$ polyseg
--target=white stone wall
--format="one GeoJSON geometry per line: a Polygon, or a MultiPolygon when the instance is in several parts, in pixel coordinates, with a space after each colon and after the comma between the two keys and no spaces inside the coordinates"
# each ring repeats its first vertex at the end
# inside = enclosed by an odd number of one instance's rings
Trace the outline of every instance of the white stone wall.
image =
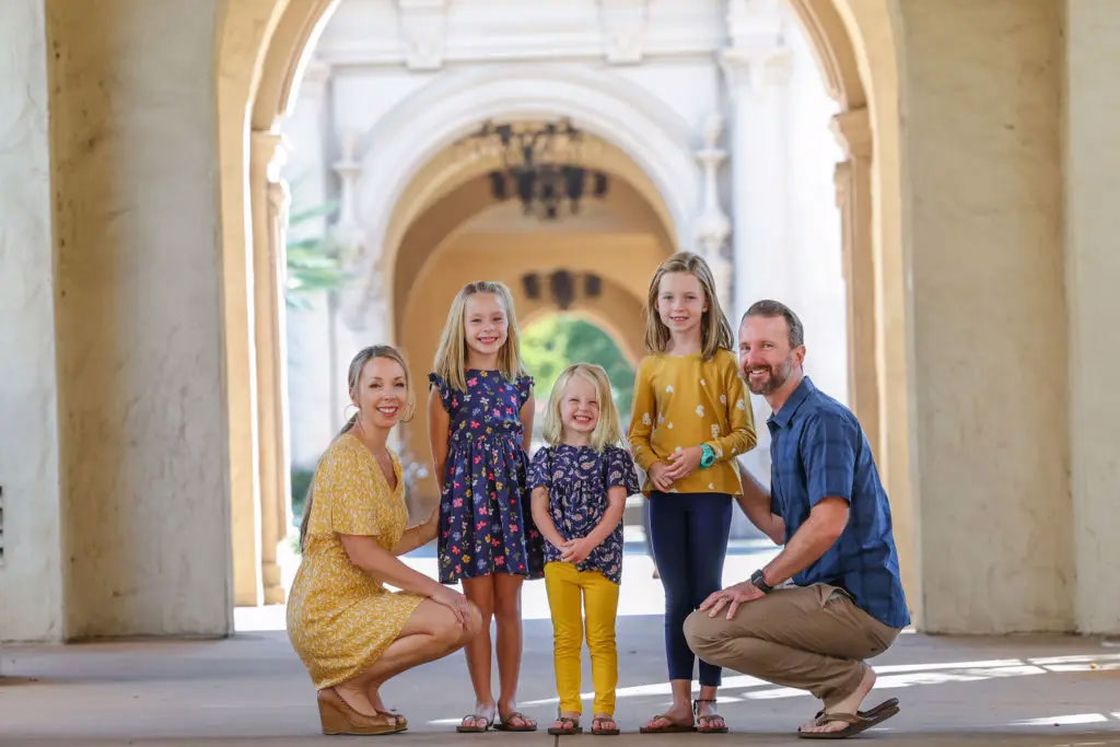
{"type": "Polygon", "coordinates": [[[55,289],[51,241],[48,127],[47,48],[42,0],[8,0],[0,5],[0,136],[0,383],[0,485],[3,489],[3,559],[0,564],[0,640],[58,639],[62,634],[62,590],[60,562],[57,402],[54,308],[55,289]]]}

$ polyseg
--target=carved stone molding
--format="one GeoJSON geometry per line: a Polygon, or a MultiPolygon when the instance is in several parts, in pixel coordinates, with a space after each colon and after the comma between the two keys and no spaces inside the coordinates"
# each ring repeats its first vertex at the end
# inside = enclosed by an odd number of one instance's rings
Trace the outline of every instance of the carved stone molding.
{"type": "Polygon", "coordinates": [[[720,64],[729,88],[733,94],[744,89],[754,93],[760,93],[780,88],[789,82],[793,71],[793,57],[792,50],[780,44],[770,46],[745,48],[741,47],[729,47],[720,52],[720,64]]]}
{"type": "Polygon", "coordinates": [[[607,61],[613,64],[635,64],[641,62],[644,50],[648,9],[648,0],[600,0],[600,21],[605,45],[604,54],[607,61]]]}
{"type": "Polygon", "coordinates": [[[857,109],[839,113],[832,118],[831,127],[847,158],[871,158],[873,141],[869,112],[865,106],[857,109]]]}
{"type": "Polygon", "coordinates": [[[447,0],[397,0],[401,31],[406,47],[406,66],[414,70],[439,70],[443,64],[446,42],[446,14],[447,0]]]}

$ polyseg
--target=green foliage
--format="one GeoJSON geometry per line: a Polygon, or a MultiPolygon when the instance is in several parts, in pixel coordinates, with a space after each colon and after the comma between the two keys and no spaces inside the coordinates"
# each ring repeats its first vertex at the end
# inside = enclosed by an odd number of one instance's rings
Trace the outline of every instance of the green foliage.
{"type": "Polygon", "coordinates": [[[315,470],[303,468],[298,468],[293,466],[290,473],[291,493],[291,501],[293,521],[298,525],[302,518],[307,493],[315,470]]]}
{"type": "Polygon", "coordinates": [[[597,326],[581,319],[562,315],[553,315],[536,322],[524,331],[521,346],[523,361],[530,374],[534,376],[536,397],[542,404],[546,402],[559,375],[568,365],[578,362],[595,363],[605,368],[611,382],[613,395],[624,425],[628,423],[633,399],[634,370],[611,338],[597,326]]]}
{"type": "Polygon", "coordinates": [[[286,301],[289,308],[307,308],[309,294],[337,289],[348,278],[348,274],[342,270],[337,250],[329,238],[320,231],[313,230],[313,221],[331,216],[335,211],[337,206],[334,201],[314,208],[294,212],[289,216],[288,233],[289,238],[286,245],[287,265],[286,301]]]}

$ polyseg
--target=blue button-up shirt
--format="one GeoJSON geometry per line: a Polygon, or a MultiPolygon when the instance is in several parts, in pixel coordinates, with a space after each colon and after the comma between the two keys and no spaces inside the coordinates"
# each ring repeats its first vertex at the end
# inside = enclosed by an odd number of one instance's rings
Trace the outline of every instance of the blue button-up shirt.
{"type": "Polygon", "coordinates": [[[771,436],[772,478],[771,483],[772,511],[784,517],[787,543],[808,518],[812,508],[825,497],[837,497],[849,502],[848,523],[839,538],[821,557],[792,579],[799,585],[825,583],[845,589],[861,609],[888,626],[900,629],[910,622],[900,578],[898,556],[893,537],[889,503],[872,458],[869,443],[857,419],[848,408],[818,390],[806,376],[793,393],[767,423],[771,436]]]}

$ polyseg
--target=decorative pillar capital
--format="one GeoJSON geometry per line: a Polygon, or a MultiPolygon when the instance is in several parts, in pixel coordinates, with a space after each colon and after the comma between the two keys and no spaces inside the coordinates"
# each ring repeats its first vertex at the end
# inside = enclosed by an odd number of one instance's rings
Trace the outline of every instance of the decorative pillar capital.
{"type": "Polygon", "coordinates": [[[791,77],[793,68],[793,57],[791,49],[781,44],[769,44],[764,46],[742,47],[727,47],[720,52],[720,63],[726,80],[733,93],[744,88],[756,94],[785,85],[791,77]]]}
{"type": "Polygon", "coordinates": [[[604,43],[604,55],[609,64],[635,64],[641,62],[644,50],[648,10],[648,0],[599,0],[599,17],[604,43]]]}
{"type": "Polygon", "coordinates": [[[270,131],[252,130],[250,136],[250,177],[252,178],[261,173],[267,181],[274,182],[279,181],[281,169],[286,162],[288,153],[287,141],[281,133],[270,131]]]}
{"type": "Polygon", "coordinates": [[[831,128],[845,154],[846,158],[853,159],[870,159],[872,155],[872,133],[868,109],[863,107],[838,113],[832,118],[831,128]]]}
{"type": "Polygon", "coordinates": [[[436,70],[442,67],[446,43],[446,12],[447,0],[397,0],[401,27],[401,32],[406,48],[406,65],[412,70],[436,70]]]}

